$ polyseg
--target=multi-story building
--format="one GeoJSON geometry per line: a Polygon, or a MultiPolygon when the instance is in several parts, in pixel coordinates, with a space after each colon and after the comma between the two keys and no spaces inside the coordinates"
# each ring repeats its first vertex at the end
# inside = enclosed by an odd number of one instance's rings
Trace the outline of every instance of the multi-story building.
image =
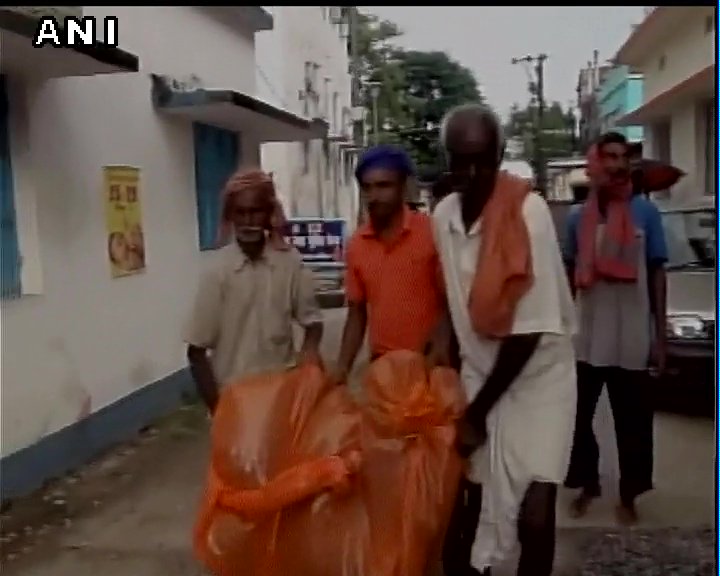
{"type": "Polygon", "coordinates": [[[622,117],[638,108],[642,103],[643,78],[641,74],[630,72],[627,66],[614,66],[607,71],[601,84],[597,98],[600,111],[600,125],[603,132],[611,130],[617,131],[625,135],[630,142],[636,143],[643,142],[642,126],[618,126],[617,121],[622,117]]]}
{"type": "Polygon", "coordinates": [[[351,228],[356,222],[359,205],[354,177],[355,149],[352,144],[353,112],[351,98],[351,80],[348,36],[350,31],[347,7],[333,6],[301,7],[277,6],[269,8],[274,16],[274,29],[257,35],[258,90],[262,98],[304,117],[319,118],[329,123],[329,130],[325,138],[299,143],[270,143],[262,145],[262,163],[265,169],[273,172],[277,187],[289,216],[339,217],[346,219],[351,228]]]}
{"type": "Polygon", "coordinates": [[[191,386],[181,334],[201,273],[217,245],[222,189],[226,177],[241,164],[259,164],[261,142],[317,139],[327,131],[327,124],[256,99],[255,34],[273,27],[273,17],[261,7],[106,6],[98,7],[60,7],[79,16],[116,17],[121,48],[81,46],[76,48],[32,47],[38,9],[0,8],[0,187],[2,275],[2,498],[35,489],[44,479],[60,475],[176,407],[191,386]]]}
{"type": "Polygon", "coordinates": [[[655,7],[636,28],[620,49],[616,57],[617,62],[644,76],[644,91],[642,105],[619,120],[618,125],[643,126],[645,139],[644,155],[670,163],[685,171],[685,175],[673,189],[673,193],[683,198],[705,194],[714,196],[717,164],[716,147],[716,64],[715,57],[716,13],[714,7],[679,6],[675,7],[655,7]]]}

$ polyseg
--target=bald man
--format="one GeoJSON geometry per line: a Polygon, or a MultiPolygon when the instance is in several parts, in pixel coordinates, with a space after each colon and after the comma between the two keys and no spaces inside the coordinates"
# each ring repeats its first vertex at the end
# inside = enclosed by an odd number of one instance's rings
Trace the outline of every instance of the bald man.
{"type": "MultiPolygon", "coordinates": [[[[505,145],[498,118],[489,110],[476,104],[453,109],[444,120],[441,133],[454,192],[443,199],[434,210],[434,231],[445,282],[452,323],[460,346],[461,378],[470,404],[458,428],[460,453],[468,456],[468,482],[458,504],[447,542],[444,561],[447,576],[467,574],[490,575],[491,567],[501,561],[519,539],[522,549],[517,576],[550,576],[554,564],[556,486],[564,480],[570,454],[576,407],[575,361],[572,340],[575,322],[574,309],[549,208],[543,199],[509,174],[499,175],[505,145]],[[483,236],[492,233],[483,229],[482,222],[487,205],[499,194],[510,194],[510,186],[517,195],[518,224],[526,226],[532,270],[529,287],[516,303],[508,322],[511,326],[503,337],[480,331],[467,303],[475,281],[483,236]]],[[[501,244],[508,235],[501,234],[491,240],[501,244]]],[[[509,252],[521,246],[507,246],[509,252]]]]}

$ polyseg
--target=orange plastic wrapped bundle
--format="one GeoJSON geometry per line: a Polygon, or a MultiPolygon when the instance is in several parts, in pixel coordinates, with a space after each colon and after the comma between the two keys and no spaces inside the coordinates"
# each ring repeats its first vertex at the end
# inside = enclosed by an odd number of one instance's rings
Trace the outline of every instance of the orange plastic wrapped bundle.
{"type": "Polygon", "coordinates": [[[461,415],[466,402],[456,372],[448,368],[435,368],[428,376],[422,355],[398,350],[383,356],[370,366],[364,380],[366,404],[363,408],[363,465],[361,471],[363,482],[363,500],[369,519],[371,569],[362,576],[423,576],[428,573],[429,564],[439,560],[444,536],[451,514],[462,469],[462,463],[454,448],[456,419],[461,415]]]}
{"type": "Polygon", "coordinates": [[[213,423],[211,464],[206,494],[195,531],[195,550],[202,562],[218,576],[422,576],[429,562],[437,557],[453,503],[461,465],[453,450],[454,422],[464,405],[456,374],[450,369],[437,369],[427,378],[422,357],[410,352],[393,352],[370,366],[365,382],[367,405],[355,406],[344,388],[331,388],[320,369],[309,365],[281,374],[251,378],[225,389],[213,423]]]}

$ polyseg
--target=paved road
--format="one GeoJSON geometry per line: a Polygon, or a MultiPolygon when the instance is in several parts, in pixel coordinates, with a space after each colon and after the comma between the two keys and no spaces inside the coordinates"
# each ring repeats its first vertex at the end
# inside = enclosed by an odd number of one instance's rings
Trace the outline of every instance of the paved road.
{"type": "MultiPolygon", "coordinates": [[[[192,558],[189,542],[197,502],[202,488],[208,455],[207,420],[198,409],[188,408],[159,424],[157,428],[34,498],[16,504],[2,520],[3,536],[3,555],[10,558],[2,567],[4,576],[199,576],[202,572],[192,558]]],[[[657,420],[656,490],[642,501],[640,508],[646,526],[712,525],[714,521],[714,435],[712,422],[660,415],[657,420]]],[[[563,493],[559,507],[559,531],[557,574],[565,576],[577,574],[578,552],[575,542],[582,526],[614,526],[612,497],[608,497],[598,504],[582,522],[570,520],[565,513],[570,495],[563,493]]],[[[612,493],[616,479],[610,419],[606,401],[601,405],[598,427],[604,459],[603,474],[607,490],[612,493]]],[[[343,310],[327,312],[328,323],[325,354],[332,359],[340,338],[343,310]]],[[[499,576],[510,576],[514,572],[508,567],[499,571],[499,576]]]]}

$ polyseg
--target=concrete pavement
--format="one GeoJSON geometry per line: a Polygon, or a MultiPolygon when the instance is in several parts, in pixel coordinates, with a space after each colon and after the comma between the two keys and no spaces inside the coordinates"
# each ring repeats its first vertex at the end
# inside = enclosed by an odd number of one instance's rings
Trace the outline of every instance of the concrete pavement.
{"type": "MultiPolygon", "coordinates": [[[[182,409],[130,443],[27,500],[16,503],[2,519],[2,572],[7,576],[189,576],[198,576],[203,573],[192,558],[190,540],[196,506],[203,485],[208,456],[207,420],[202,410],[191,406],[182,409]]],[[[714,435],[713,422],[659,414],[656,425],[656,490],[640,502],[643,525],[650,527],[712,525],[714,521],[714,435]]],[[[563,492],[559,506],[559,523],[557,575],[576,575],[581,553],[578,545],[588,538],[586,527],[614,526],[612,495],[617,478],[611,419],[606,400],[602,399],[597,424],[603,458],[602,469],[606,495],[582,521],[571,520],[565,512],[571,495],[563,492]]],[[[328,311],[324,355],[333,359],[340,339],[344,310],[328,311]]],[[[499,576],[508,576],[513,573],[509,566],[499,571],[499,576]]]]}

